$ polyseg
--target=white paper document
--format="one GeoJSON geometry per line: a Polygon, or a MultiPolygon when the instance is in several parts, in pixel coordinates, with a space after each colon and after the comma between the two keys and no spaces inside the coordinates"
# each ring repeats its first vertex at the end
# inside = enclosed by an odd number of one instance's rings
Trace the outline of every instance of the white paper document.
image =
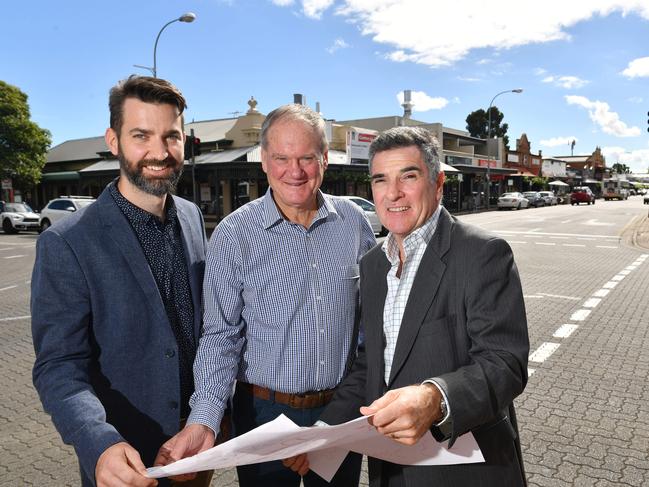
{"type": "Polygon", "coordinates": [[[364,416],[340,425],[311,427],[299,427],[284,415],[247,433],[203,452],[162,467],[147,468],[148,477],[158,478],[206,470],[228,468],[236,466],[284,459],[302,453],[308,453],[310,469],[329,482],[350,450],[365,455],[403,465],[441,465],[484,462],[484,458],[472,434],[468,433],[458,438],[451,451],[446,447],[447,443],[438,443],[428,431],[414,446],[407,446],[380,435],[364,416]]]}

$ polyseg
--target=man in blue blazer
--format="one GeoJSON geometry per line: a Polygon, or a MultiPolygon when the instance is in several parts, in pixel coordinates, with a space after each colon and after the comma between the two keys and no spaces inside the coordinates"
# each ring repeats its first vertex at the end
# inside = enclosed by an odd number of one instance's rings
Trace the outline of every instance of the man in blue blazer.
{"type": "Polygon", "coordinates": [[[69,216],[42,234],[38,242],[32,280],[32,329],[36,358],[32,376],[45,410],[49,413],[64,442],[73,445],[80,461],[82,486],[154,486],[158,481],[144,477],[145,465],[152,465],[159,446],[177,432],[188,411],[188,400],[193,390],[192,367],[202,323],[201,294],[206,243],[202,216],[195,204],[171,195],[183,169],[183,111],[186,106],[184,97],[172,84],[160,79],[133,76],[115,86],[110,93],[111,126],[106,132],[106,143],[120,162],[120,177],[106,187],[95,203],[69,216]]]}

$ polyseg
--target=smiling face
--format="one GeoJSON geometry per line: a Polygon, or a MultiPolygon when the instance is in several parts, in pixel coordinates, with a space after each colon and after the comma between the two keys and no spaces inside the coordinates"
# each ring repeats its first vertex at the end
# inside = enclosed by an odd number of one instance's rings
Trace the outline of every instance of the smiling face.
{"type": "Polygon", "coordinates": [[[381,222],[395,237],[401,247],[403,239],[426,222],[439,206],[443,193],[444,172],[440,172],[436,181],[431,181],[428,169],[417,146],[409,146],[384,151],[376,153],[372,161],[371,172],[372,189],[377,213],[381,222]]]}
{"type": "Polygon", "coordinates": [[[174,189],[183,169],[184,137],[182,126],[182,117],[174,105],[162,103],[147,103],[135,98],[126,98],[123,107],[123,120],[119,134],[109,128],[106,133],[106,141],[112,153],[117,156],[120,162],[121,176],[118,188],[127,199],[141,193],[158,197],[163,197],[174,189]]]}
{"type": "Polygon", "coordinates": [[[308,217],[317,210],[317,193],[323,179],[324,172],[327,166],[327,153],[322,154],[320,147],[321,142],[314,130],[301,120],[278,120],[268,131],[266,148],[262,148],[262,167],[267,176],[269,184],[272,189],[275,202],[285,217],[292,221],[300,223],[310,223],[308,217]],[[308,216],[303,219],[304,213],[308,216]]]}

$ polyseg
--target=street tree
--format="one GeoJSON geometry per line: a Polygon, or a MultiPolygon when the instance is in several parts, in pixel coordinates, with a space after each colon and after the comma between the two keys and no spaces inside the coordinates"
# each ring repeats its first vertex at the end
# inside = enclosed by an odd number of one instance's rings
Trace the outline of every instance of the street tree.
{"type": "MultiPolygon", "coordinates": [[[[470,113],[466,119],[467,126],[466,127],[471,136],[484,139],[488,138],[488,123],[489,121],[488,112],[483,109],[479,109],[470,113]]],[[[491,106],[491,137],[502,137],[505,145],[509,150],[509,137],[507,136],[508,124],[503,122],[504,114],[495,106],[491,106]]]]}
{"type": "Polygon", "coordinates": [[[613,173],[614,172],[618,174],[627,174],[631,173],[631,169],[626,164],[617,162],[618,163],[613,164],[611,168],[613,173]]]}
{"type": "Polygon", "coordinates": [[[0,178],[12,178],[14,187],[18,188],[27,189],[40,181],[41,171],[46,161],[46,154],[51,142],[51,136],[49,131],[38,126],[31,118],[28,102],[28,97],[19,88],[0,80],[0,178]]]}

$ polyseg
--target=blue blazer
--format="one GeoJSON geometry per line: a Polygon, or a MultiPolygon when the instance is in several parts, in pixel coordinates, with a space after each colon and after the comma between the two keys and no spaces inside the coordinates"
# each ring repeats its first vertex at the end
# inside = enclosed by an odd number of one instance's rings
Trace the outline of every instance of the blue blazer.
{"type": "MultiPolygon", "coordinates": [[[[139,451],[145,465],[151,466],[161,444],[180,430],[180,393],[178,347],[153,276],[135,233],[106,188],[95,203],[66,218],[43,233],[38,241],[31,285],[32,331],[36,357],[32,378],[45,410],[51,417],[64,442],[73,445],[79,458],[83,485],[93,485],[96,462],[103,451],[117,442],[126,441],[139,451]]],[[[173,196],[181,228],[194,309],[194,335],[198,343],[202,322],[201,292],[206,245],[202,216],[195,204],[173,196]]]]}

